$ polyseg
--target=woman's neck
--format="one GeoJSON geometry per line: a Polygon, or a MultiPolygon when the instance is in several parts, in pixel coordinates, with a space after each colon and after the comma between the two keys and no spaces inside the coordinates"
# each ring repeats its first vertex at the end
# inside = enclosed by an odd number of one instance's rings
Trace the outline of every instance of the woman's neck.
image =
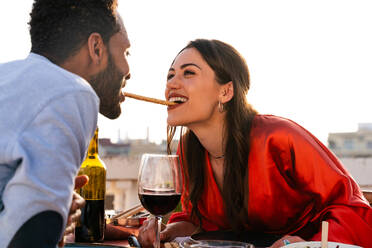
{"type": "Polygon", "coordinates": [[[219,159],[219,157],[224,156],[225,150],[225,141],[223,137],[225,132],[224,123],[224,119],[221,115],[221,118],[217,118],[216,120],[205,123],[198,125],[194,125],[188,128],[194,132],[194,133],[198,138],[200,142],[203,146],[209,153],[211,157],[219,159]]]}

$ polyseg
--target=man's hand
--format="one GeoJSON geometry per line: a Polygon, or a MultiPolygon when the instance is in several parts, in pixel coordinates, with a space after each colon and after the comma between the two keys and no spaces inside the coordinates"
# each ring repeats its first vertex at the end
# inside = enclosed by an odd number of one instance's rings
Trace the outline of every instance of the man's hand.
{"type": "MultiPolygon", "coordinates": [[[[80,218],[81,214],[81,210],[80,210],[85,204],[85,200],[79,194],[74,191],[73,193],[73,197],[71,205],[67,223],[63,239],[59,242],[58,246],[63,248],[65,241],[65,236],[74,232],[75,228],[76,221],[80,218]]],[[[85,175],[80,175],[82,176],[77,176],[75,179],[75,189],[78,189],[82,187],[88,182],[89,178],[85,175]]]]}

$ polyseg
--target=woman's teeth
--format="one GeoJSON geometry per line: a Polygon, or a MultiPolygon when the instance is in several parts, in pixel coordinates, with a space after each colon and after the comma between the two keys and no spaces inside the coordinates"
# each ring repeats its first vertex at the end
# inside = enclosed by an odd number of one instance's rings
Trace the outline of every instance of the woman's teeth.
{"type": "Polygon", "coordinates": [[[187,98],[181,97],[173,97],[169,98],[170,103],[171,102],[175,102],[179,104],[182,103],[183,103],[187,101],[187,98]]]}

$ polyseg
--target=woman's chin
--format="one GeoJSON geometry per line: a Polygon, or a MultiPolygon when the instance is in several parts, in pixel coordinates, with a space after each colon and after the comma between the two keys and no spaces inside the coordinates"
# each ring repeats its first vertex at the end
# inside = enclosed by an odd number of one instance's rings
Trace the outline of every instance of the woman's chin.
{"type": "Polygon", "coordinates": [[[182,123],[178,120],[176,120],[169,118],[167,120],[167,125],[174,127],[178,126],[182,126],[182,123]]]}

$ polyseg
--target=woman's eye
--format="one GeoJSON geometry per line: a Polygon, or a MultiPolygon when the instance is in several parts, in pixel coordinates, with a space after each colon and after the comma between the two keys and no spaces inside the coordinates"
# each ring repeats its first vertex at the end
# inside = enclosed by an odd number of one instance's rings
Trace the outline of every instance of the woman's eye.
{"type": "Polygon", "coordinates": [[[195,75],[195,72],[189,70],[185,70],[184,73],[184,75],[195,75]]]}
{"type": "Polygon", "coordinates": [[[174,76],[174,74],[168,74],[167,79],[168,80],[172,79],[174,76]]]}

